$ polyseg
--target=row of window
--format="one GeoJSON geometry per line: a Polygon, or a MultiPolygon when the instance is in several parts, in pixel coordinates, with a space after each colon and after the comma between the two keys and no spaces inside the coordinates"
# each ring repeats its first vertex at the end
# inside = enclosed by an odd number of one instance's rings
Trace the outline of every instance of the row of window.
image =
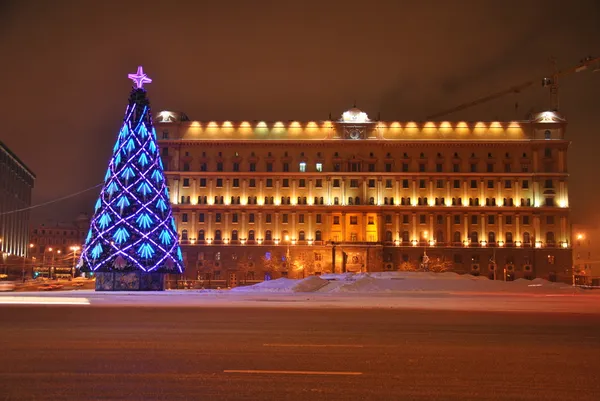
{"type": "MultiPolygon", "coordinates": [[[[480,245],[482,240],[486,240],[486,245],[492,246],[497,243],[496,237],[496,233],[492,231],[488,232],[486,238],[481,240],[477,231],[473,231],[469,234],[468,241],[470,245],[480,245]]],[[[427,244],[430,240],[434,240],[437,245],[446,243],[443,230],[437,230],[434,236],[430,237],[427,231],[420,231],[418,243],[427,244]]],[[[453,232],[451,243],[460,246],[464,246],[463,234],[458,231],[453,232]]],[[[512,232],[504,232],[504,245],[510,246],[516,243],[512,232]]],[[[554,232],[550,231],[545,233],[545,241],[546,245],[552,245],[556,244],[554,232]]],[[[532,244],[532,235],[528,232],[522,233],[522,240],[520,244],[527,246],[532,244]]],[[[399,241],[404,244],[410,244],[411,242],[409,231],[402,231],[399,241]]],[[[228,239],[235,243],[241,239],[238,230],[232,230],[228,239]]],[[[395,242],[392,231],[386,231],[384,242],[391,243],[395,242]]],[[[205,230],[199,230],[196,241],[204,241],[208,240],[205,230]]],[[[213,241],[223,241],[224,238],[221,230],[215,230],[213,241]]],[[[257,240],[255,230],[249,230],[247,236],[244,240],[253,241],[257,240]]],[[[190,240],[188,230],[182,230],[180,238],[184,243],[190,240]]],[[[299,230],[297,240],[300,241],[307,241],[306,231],[299,230]]],[[[266,229],[264,241],[273,241],[273,232],[266,229]]],[[[315,230],[314,241],[322,241],[323,235],[321,230],[315,230]]],[[[356,233],[351,233],[351,242],[357,242],[357,238],[356,233]]],[[[289,231],[282,231],[282,238],[289,238],[289,231]]]]}
{"type": "MultiPolygon", "coordinates": [[[[335,160],[341,158],[337,152],[333,156],[334,160],[331,165],[331,171],[368,172],[377,172],[377,163],[360,161],[354,158],[345,162],[335,160]]],[[[307,160],[302,151],[296,172],[304,172],[310,171],[320,172],[324,171],[323,157],[321,153],[317,153],[317,160],[314,164],[314,169],[307,167],[307,160]]],[[[430,164],[425,154],[421,153],[417,162],[418,167],[416,171],[423,172],[429,171],[430,164]]],[[[488,159],[492,159],[485,163],[485,172],[491,173],[500,172],[491,153],[488,153],[488,159]]],[[[476,155],[472,152],[468,172],[484,172],[481,168],[476,155]]],[[[400,163],[398,171],[405,172],[412,172],[408,154],[404,153],[401,158],[405,161],[400,163]]],[[[463,171],[458,153],[454,153],[451,171],[457,173],[463,171]]],[[[510,154],[506,153],[502,171],[506,173],[514,172],[513,163],[507,159],[511,158],[510,154]]],[[[520,172],[529,172],[530,168],[527,154],[523,152],[520,167],[520,172]]],[[[438,152],[435,168],[430,171],[440,172],[444,171],[443,155],[438,152]]],[[[248,171],[252,172],[257,171],[256,155],[252,152],[250,158],[255,160],[248,162],[248,171]]],[[[265,172],[275,172],[275,163],[270,160],[265,162],[265,172]]],[[[287,172],[292,171],[290,161],[282,161],[280,171],[287,172]]],[[[393,172],[395,164],[393,161],[385,161],[383,171],[393,172]]],[[[215,166],[215,172],[225,171],[225,162],[218,159],[215,166]]],[[[241,171],[241,164],[238,160],[231,163],[231,171],[237,172],[241,171]]],[[[544,156],[546,160],[552,158],[552,148],[544,148],[544,156]]],[[[203,161],[199,165],[199,171],[208,171],[208,163],[203,161]]],[[[191,171],[191,163],[186,161],[182,166],[182,171],[191,171]]],[[[161,151],[164,157],[169,156],[169,148],[165,147],[161,151]]],[[[391,159],[392,155],[387,152],[386,159],[391,159]]],[[[240,154],[236,152],[234,157],[239,160],[240,154]]],[[[219,152],[219,159],[223,159],[222,152],[219,152]]],[[[289,159],[288,153],[285,152],[284,158],[289,159]]],[[[206,159],[206,152],[203,152],[202,158],[206,159]]],[[[189,158],[189,152],[185,152],[185,156],[189,158]]],[[[272,158],[271,151],[267,157],[272,158]]],[[[369,157],[374,158],[373,152],[369,157]]]]}
{"type": "MultiPolygon", "coordinates": [[[[431,204],[427,197],[420,197],[416,198],[416,203],[413,204],[411,197],[402,197],[399,201],[393,197],[383,197],[383,205],[420,206],[447,206],[445,197],[436,197],[431,204]]],[[[514,207],[516,203],[513,198],[502,198],[502,204],[495,198],[485,198],[485,206],[495,206],[514,207]]],[[[462,197],[455,197],[451,199],[451,206],[479,206],[483,205],[483,198],[480,203],[480,198],[469,198],[467,204],[463,203],[462,197]]],[[[198,196],[197,201],[197,205],[225,205],[225,197],[221,196],[214,196],[212,204],[208,202],[209,198],[206,196],[198,196]]],[[[370,197],[366,203],[358,197],[348,197],[345,205],[376,205],[375,197],[370,197]]],[[[532,202],[531,198],[520,198],[519,206],[524,207],[532,207],[532,202]]],[[[228,205],[241,205],[242,198],[239,196],[231,196],[228,205]]],[[[544,206],[552,207],[556,205],[554,197],[546,197],[544,200],[544,206]]],[[[282,196],[279,200],[279,205],[291,205],[291,197],[282,196]]],[[[254,196],[248,196],[246,205],[258,205],[258,197],[254,196]]],[[[296,202],[297,205],[308,205],[309,198],[305,197],[297,197],[296,202]]],[[[275,197],[264,197],[263,205],[275,205],[275,197]]],[[[324,205],[324,197],[314,197],[312,205],[324,205]]],[[[191,204],[191,196],[181,196],[180,200],[180,204],[191,204]]],[[[342,205],[340,197],[334,197],[332,205],[342,205]]]]}
{"type": "MultiPolygon", "coordinates": [[[[500,184],[501,181],[491,180],[483,180],[481,181],[472,179],[467,181],[454,179],[451,186],[455,189],[460,189],[462,183],[468,182],[471,189],[477,189],[486,182],[485,186],[489,189],[495,189],[498,181],[498,186],[502,185],[506,189],[516,188],[517,183],[512,180],[503,180],[503,184],[500,184]]],[[[438,190],[445,188],[447,180],[442,179],[432,180],[438,190]]],[[[350,179],[348,183],[350,188],[359,188],[361,181],[357,179],[350,179]]],[[[544,181],[544,189],[551,189],[555,187],[554,180],[548,179],[544,181]]],[[[423,179],[416,180],[420,189],[426,189],[429,180],[423,179]]],[[[409,189],[412,181],[408,179],[399,180],[403,189],[409,189]]],[[[369,179],[364,181],[369,188],[376,188],[377,179],[369,179]]],[[[215,188],[224,188],[224,182],[223,178],[215,178],[215,188]]],[[[530,184],[529,180],[520,180],[520,189],[530,189],[530,184]]],[[[393,188],[394,179],[385,179],[384,181],[386,190],[393,188]]],[[[342,179],[332,179],[332,187],[336,188],[340,188],[342,184],[342,179]]],[[[257,180],[253,178],[248,179],[248,188],[257,188],[257,180]]],[[[282,188],[290,188],[290,179],[285,178],[280,181],[282,188]]],[[[232,178],[232,188],[240,188],[240,178],[232,178]]],[[[307,188],[307,183],[306,179],[298,179],[298,188],[307,188]]],[[[207,178],[199,178],[199,187],[203,188],[207,187],[207,178]]],[[[272,188],[274,183],[273,179],[269,178],[265,180],[265,188],[272,188]]],[[[190,188],[190,178],[183,178],[182,185],[185,188],[190,188]]],[[[315,188],[323,188],[323,179],[315,179],[315,188]]]]}
{"type": "MultiPolygon", "coordinates": [[[[479,224],[481,218],[485,218],[487,223],[491,225],[496,224],[498,216],[490,214],[483,217],[477,214],[473,214],[469,216],[456,214],[452,216],[453,224],[458,225],[463,223],[465,217],[470,218],[469,222],[473,225],[479,224]]],[[[384,220],[385,224],[393,224],[395,215],[391,214],[384,214],[384,220]]],[[[556,220],[554,215],[545,215],[545,223],[548,225],[554,225],[556,220]]],[[[418,224],[427,224],[428,214],[418,214],[418,224]]],[[[526,225],[531,224],[531,216],[527,215],[521,215],[521,224],[526,225]]],[[[401,224],[410,224],[411,215],[405,214],[401,214],[401,224]]],[[[504,218],[503,224],[508,225],[513,225],[513,216],[507,214],[504,218]]],[[[231,223],[237,223],[240,221],[240,214],[235,212],[231,214],[231,223]]],[[[305,214],[300,213],[296,215],[298,224],[306,223],[305,214]]],[[[437,214],[435,217],[436,224],[440,225],[444,224],[444,215],[437,214]]],[[[215,223],[219,223],[223,222],[223,213],[214,213],[215,223]]],[[[248,213],[248,223],[256,223],[256,217],[255,213],[248,213]]],[[[203,223],[207,222],[205,213],[198,213],[198,222],[203,223]]],[[[282,223],[288,223],[290,214],[284,213],[280,215],[282,223]]],[[[350,225],[358,225],[358,216],[350,215],[350,225]]],[[[315,222],[320,225],[323,221],[323,214],[315,214],[315,222]]],[[[181,213],[181,221],[185,223],[189,222],[189,213],[181,213]]],[[[265,223],[272,223],[273,219],[273,214],[265,213],[265,223]]],[[[336,225],[340,224],[340,216],[333,216],[333,224],[336,225]]],[[[374,224],[374,216],[368,216],[368,224],[374,224]]]]}

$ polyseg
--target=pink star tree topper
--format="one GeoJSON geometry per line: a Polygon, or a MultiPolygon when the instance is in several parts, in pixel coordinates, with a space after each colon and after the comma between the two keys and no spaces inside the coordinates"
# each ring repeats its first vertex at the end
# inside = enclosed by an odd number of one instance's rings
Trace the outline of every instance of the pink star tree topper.
{"type": "Polygon", "coordinates": [[[142,66],[138,66],[137,73],[135,74],[128,74],[128,78],[134,81],[136,88],[143,88],[143,84],[147,83],[151,83],[153,81],[143,72],[143,68],[142,66]]]}

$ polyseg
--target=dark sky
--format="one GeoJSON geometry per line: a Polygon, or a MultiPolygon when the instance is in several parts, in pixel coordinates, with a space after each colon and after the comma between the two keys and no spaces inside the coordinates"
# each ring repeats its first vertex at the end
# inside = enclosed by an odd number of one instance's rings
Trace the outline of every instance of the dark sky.
{"type": "MultiPolygon", "coordinates": [[[[54,1],[0,0],[0,49],[3,61],[0,70],[0,108],[3,118],[0,136],[37,174],[34,203],[41,203],[101,183],[132,84],[126,76],[140,64],[154,81],[148,88],[154,111],[162,109],[182,110],[195,120],[253,120],[326,119],[330,111],[335,117],[354,103],[374,117],[379,111],[383,120],[422,120],[425,116],[527,80],[540,78],[550,72],[549,56],[557,57],[559,67],[570,67],[589,55],[600,55],[600,1],[582,1],[391,1],[259,1],[54,1]]],[[[598,125],[600,74],[589,71],[567,76],[561,82],[561,110],[569,120],[568,137],[572,142],[569,159],[571,204],[577,221],[596,211],[600,197],[598,125]]],[[[540,110],[549,108],[549,93],[537,84],[528,91],[458,113],[447,119],[489,120],[523,118],[530,109],[540,110]]],[[[33,216],[38,220],[51,217],[69,220],[90,209],[99,191],[90,191],[87,195],[38,210],[33,216]]]]}

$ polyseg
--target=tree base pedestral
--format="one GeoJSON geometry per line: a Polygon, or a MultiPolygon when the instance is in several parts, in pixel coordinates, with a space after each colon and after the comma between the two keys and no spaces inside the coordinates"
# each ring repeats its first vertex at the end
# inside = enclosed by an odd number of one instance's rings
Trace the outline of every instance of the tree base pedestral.
{"type": "Polygon", "coordinates": [[[131,271],[129,272],[101,272],[95,273],[96,278],[95,285],[95,291],[164,291],[165,287],[164,273],[148,273],[140,271],[131,271]]]}

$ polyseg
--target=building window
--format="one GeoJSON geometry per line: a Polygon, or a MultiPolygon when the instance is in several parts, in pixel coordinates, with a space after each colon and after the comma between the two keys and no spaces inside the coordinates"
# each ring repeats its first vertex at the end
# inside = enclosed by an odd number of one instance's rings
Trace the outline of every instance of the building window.
{"type": "Polygon", "coordinates": [[[215,216],[215,222],[220,223],[222,218],[222,214],[220,213],[216,213],[215,216]]]}
{"type": "Polygon", "coordinates": [[[288,223],[288,214],[283,214],[282,217],[282,223],[288,223]]]}
{"type": "Polygon", "coordinates": [[[470,188],[473,189],[477,189],[477,180],[470,180],[470,188]]]}
{"type": "Polygon", "coordinates": [[[273,163],[271,162],[267,162],[266,164],[266,168],[267,172],[272,172],[273,170],[273,163]]]}
{"type": "Polygon", "coordinates": [[[306,172],[306,163],[304,162],[300,162],[299,165],[299,171],[302,172],[306,172]]]}
{"type": "Polygon", "coordinates": [[[233,186],[234,188],[238,188],[239,186],[239,180],[238,178],[234,178],[233,181],[233,186]]]}
{"type": "Polygon", "coordinates": [[[493,215],[488,215],[488,224],[495,224],[495,216],[493,215]]]}
{"type": "Polygon", "coordinates": [[[285,162],[287,163],[283,163],[283,171],[285,172],[289,172],[289,163],[285,162]]]}
{"type": "Polygon", "coordinates": [[[333,187],[338,188],[340,187],[340,179],[334,179],[333,182],[333,187]]]}
{"type": "Polygon", "coordinates": [[[453,172],[457,173],[460,172],[460,164],[454,163],[453,164],[453,172]]]}
{"type": "Polygon", "coordinates": [[[392,172],[392,164],[390,163],[385,163],[385,172],[392,172]]]}
{"type": "Polygon", "coordinates": [[[184,178],[183,181],[183,187],[189,187],[190,185],[190,179],[188,178],[184,178]]]}
{"type": "Polygon", "coordinates": [[[322,215],[320,214],[316,214],[316,222],[317,224],[321,224],[322,222],[322,215]]]}
{"type": "Polygon", "coordinates": [[[266,187],[268,188],[272,188],[273,186],[273,179],[269,178],[266,181],[266,187]]]}
{"type": "Polygon", "coordinates": [[[357,183],[360,182],[356,179],[352,179],[351,181],[350,179],[350,187],[353,188],[358,188],[359,184],[357,183]]]}
{"type": "Polygon", "coordinates": [[[240,171],[240,167],[239,163],[235,162],[233,164],[233,170],[234,172],[238,172],[240,171]]]}
{"type": "Polygon", "coordinates": [[[368,225],[374,225],[374,218],[373,216],[369,216],[368,219],[368,225]]]}
{"type": "Polygon", "coordinates": [[[188,222],[188,215],[187,213],[183,213],[182,216],[182,222],[188,222]]]}
{"type": "Polygon", "coordinates": [[[393,180],[391,179],[386,179],[386,187],[387,189],[391,189],[393,186],[393,180]]]}
{"type": "Polygon", "coordinates": [[[265,218],[266,223],[271,223],[272,221],[272,214],[266,214],[265,218]]]}
{"type": "Polygon", "coordinates": [[[553,225],[555,223],[554,216],[546,216],[546,224],[551,225],[553,225]]]}
{"type": "Polygon", "coordinates": [[[222,188],[223,186],[223,179],[221,178],[217,178],[216,181],[216,187],[218,188],[222,188]]]}
{"type": "Polygon", "coordinates": [[[315,187],[318,188],[322,188],[322,179],[317,179],[315,182],[315,187]]]}
{"type": "Polygon", "coordinates": [[[527,216],[523,216],[523,224],[525,225],[529,225],[530,223],[530,217],[526,215],[527,216]]]}
{"type": "Polygon", "coordinates": [[[322,172],[323,170],[323,164],[321,163],[316,163],[316,171],[318,172],[322,172]]]}
{"type": "Polygon", "coordinates": [[[203,223],[205,220],[205,214],[203,213],[199,213],[199,222],[203,223]]]}
{"type": "Polygon", "coordinates": [[[350,225],[356,225],[358,224],[358,220],[357,216],[350,216],[350,225]]]}
{"type": "Polygon", "coordinates": [[[339,225],[340,223],[340,217],[338,216],[333,216],[333,224],[335,225],[339,225]]]}
{"type": "Polygon", "coordinates": [[[409,164],[407,163],[402,163],[402,172],[408,172],[409,170],[409,164]]]}
{"type": "Polygon", "coordinates": [[[289,187],[289,179],[283,179],[282,187],[287,188],[289,187]]]}
{"type": "Polygon", "coordinates": [[[426,187],[426,180],[422,179],[420,180],[419,181],[419,188],[421,189],[425,189],[426,187]]]}
{"type": "Polygon", "coordinates": [[[403,179],[402,182],[402,188],[404,189],[408,189],[409,187],[409,180],[407,179],[403,179]]]}
{"type": "Polygon", "coordinates": [[[453,180],[453,188],[456,189],[460,189],[460,180],[453,180]]]}
{"type": "Polygon", "coordinates": [[[473,173],[477,172],[477,163],[471,163],[470,166],[470,171],[473,173]]]}

